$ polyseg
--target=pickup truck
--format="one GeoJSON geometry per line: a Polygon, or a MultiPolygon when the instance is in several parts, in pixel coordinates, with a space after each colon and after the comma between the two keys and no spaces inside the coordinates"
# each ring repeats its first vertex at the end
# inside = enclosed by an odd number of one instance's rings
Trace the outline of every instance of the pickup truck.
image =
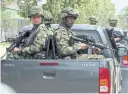
{"type": "MultiPolygon", "coordinates": [[[[103,60],[64,60],[60,59],[48,60],[49,59],[43,60],[1,60],[1,81],[6,84],[13,88],[17,93],[103,93],[119,93],[121,89],[121,75],[118,57],[114,50],[110,39],[108,35],[104,29],[102,27],[98,26],[89,25],[83,24],[75,24],[72,28],[72,29],[76,34],[77,36],[84,35],[84,34],[95,38],[96,42],[106,44],[107,49],[104,49],[101,54],[105,56],[107,58],[103,60]]],[[[51,26],[56,29],[58,25],[54,24],[51,26]]]]}

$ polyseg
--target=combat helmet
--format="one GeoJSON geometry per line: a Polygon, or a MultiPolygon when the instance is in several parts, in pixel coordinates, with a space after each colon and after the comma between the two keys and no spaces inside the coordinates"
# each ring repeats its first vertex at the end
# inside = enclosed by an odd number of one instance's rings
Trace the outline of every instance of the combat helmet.
{"type": "Polygon", "coordinates": [[[30,9],[28,17],[31,18],[29,17],[34,16],[38,15],[43,16],[43,11],[42,7],[38,6],[32,6],[30,9]]]}
{"type": "Polygon", "coordinates": [[[75,9],[71,7],[67,7],[61,10],[60,18],[62,19],[69,16],[72,16],[76,18],[79,16],[79,12],[75,9]]]}
{"type": "Polygon", "coordinates": [[[108,22],[111,27],[116,27],[118,22],[119,21],[115,18],[110,18],[109,17],[108,22]]]}
{"type": "Polygon", "coordinates": [[[53,20],[53,16],[52,15],[49,11],[43,10],[43,20],[45,24],[51,24],[53,20]]]}
{"type": "Polygon", "coordinates": [[[90,16],[88,19],[90,24],[92,25],[96,25],[97,22],[98,24],[98,20],[96,16],[90,16]]]}

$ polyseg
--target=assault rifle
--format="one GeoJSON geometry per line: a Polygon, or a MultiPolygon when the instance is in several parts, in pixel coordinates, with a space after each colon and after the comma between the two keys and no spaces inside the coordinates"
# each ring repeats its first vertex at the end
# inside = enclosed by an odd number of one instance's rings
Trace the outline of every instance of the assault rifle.
{"type": "Polygon", "coordinates": [[[6,49],[6,53],[1,57],[1,59],[9,52],[11,52],[14,48],[18,46],[23,42],[22,39],[27,36],[28,36],[29,31],[28,33],[28,31],[25,31],[20,34],[19,35],[19,36],[14,39],[13,38],[13,43],[6,49]]]}
{"type": "Polygon", "coordinates": [[[97,47],[101,49],[107,48],[106,47],[106,45],[100,43],[96,43],[94,40],[94,38],[90,37],[88,37],[84,38],[84,39],[73,36],[72,39],[76,41],[77,41],[88,44],[89,45],[97,47]]]}

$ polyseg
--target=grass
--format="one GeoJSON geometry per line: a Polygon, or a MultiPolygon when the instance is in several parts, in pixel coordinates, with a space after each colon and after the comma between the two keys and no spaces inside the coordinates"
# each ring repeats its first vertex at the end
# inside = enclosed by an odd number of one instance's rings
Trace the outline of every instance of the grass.
{"type": "Polygon", "coordinates": [[[7,47],[11,44],[7,42],[2,42],[1,44],[0,42],[0,46],[3,47],[7,47]]]}

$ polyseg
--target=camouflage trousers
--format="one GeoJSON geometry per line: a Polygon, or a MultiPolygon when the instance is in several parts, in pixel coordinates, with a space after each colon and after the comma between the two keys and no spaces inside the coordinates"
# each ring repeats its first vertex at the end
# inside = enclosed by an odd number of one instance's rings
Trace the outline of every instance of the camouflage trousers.
{"type": "Polygon", "coordinates": [[[92,54],[91,55],[85,54],[80,54],[82,55],[77,55],[77,58],[75,59],[80,60],[102,60],[106,58],[102,55],[92,54]]]}
{"type": "Polygon", "coordinates": [[[32,56],[28,55],[19,54],[11,52],[9,52],[6,57],[6,59],[10,60],[17,59],[32,59],[32,56]]]}
{"type": "Polygon", "coordinates": [[[34,59],[53,59],[53,53],[51,52],[49,52],[47,57],[45,57],[45,51],[43,51],[34,55],[34,59]]]}
{"type": "Polygon", "coordinates": [[[45,59],[45,55],[42,51],[41,53],[38,53],[34,55],[34,59],[45,59]]]}
{"type": "Polygon", "coordinates": [[[73,59],[80,60],[102,60],[106,58],[102,55],[92,54],[91,55],[85,54],[80,54],[76,55],[76,58],[72,58],[69,56],[67,56],[61,59],[69,60],[73,59]]]}
{"type": "Polygon", "coordinates": [[[10,60],[15,59],[45,59],[45,57],[44,53],[39,53],[35,54],[32,56],[28,54],[19,54],[11,52],[9,52],[6,57],[6,59],[10,60]]]}

